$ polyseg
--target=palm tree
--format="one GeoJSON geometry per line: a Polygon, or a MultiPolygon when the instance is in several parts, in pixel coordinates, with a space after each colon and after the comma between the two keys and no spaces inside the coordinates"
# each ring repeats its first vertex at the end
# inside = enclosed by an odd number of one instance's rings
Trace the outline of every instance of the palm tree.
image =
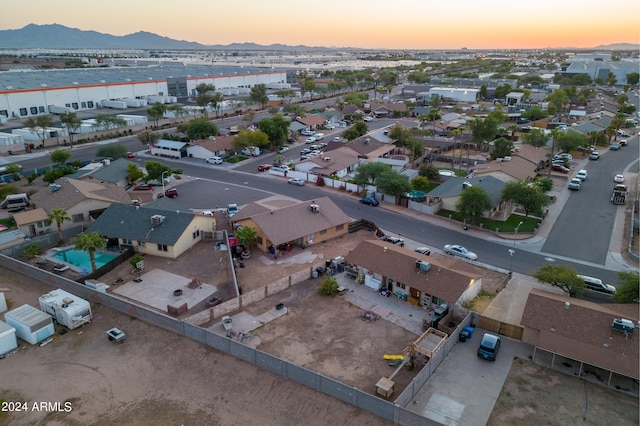
{"type": "Polygon", "coordinates": [[[257,240],[257,233],[256,229],[246,226],[244,226],[236,231],[235,235],[238,242],[247,249],[254,245],[257,240]]]}
{"type": "Polygon", "coordinates": [[[85,233],[78,234],[76,237],[76,241],[75,248],[78,250],[82,250],[88,252],[91,261],[92,271],[94,271],[97,269],[95,261],[95,252],[105,246],[105,240],[96,232],[87,234],[85,233]]]}
{"type": "Polygon", "coordinates": [[[55,221],[57,225],[58,232],[60,240],[64,243],[64,239],[62,231],[62,224],[66,221],[72,221],[68,214],[64,209],[53,209],[51,213],[50,213],[48,217],[49,221],[55,221]]]}

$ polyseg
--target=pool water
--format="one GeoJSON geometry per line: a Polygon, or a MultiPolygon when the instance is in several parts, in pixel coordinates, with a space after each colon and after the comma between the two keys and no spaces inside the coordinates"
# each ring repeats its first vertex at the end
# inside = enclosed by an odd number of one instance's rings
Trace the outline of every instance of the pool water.
{"type": "MultiPolygon", "coordinates": [[[[92,268],[90,258],[88,252],[80,250],[69,249],[56,253],[53,257],[62,261],[86,270],[91,272],[92,268]]],[[[105,253],[95,252],[94,256],[97,268],[100,268],[118,256],[105,253]]]]}

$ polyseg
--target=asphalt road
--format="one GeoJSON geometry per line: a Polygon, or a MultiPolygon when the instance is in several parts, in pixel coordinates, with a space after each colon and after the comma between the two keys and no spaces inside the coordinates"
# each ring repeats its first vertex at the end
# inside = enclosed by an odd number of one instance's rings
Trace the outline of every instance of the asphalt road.
{"type": "MultiPolygon", "coordinates": [[[[625,207],[612,204],[610,199],[614,185],[613,176],[631,168],[637,171],[638,161],[638,135],[628,139],[630,144],[617,151],[610,151],[595,161],[590,161],[585,168],[589,173],[580,190],[571,193],[562,212],[557,219],[542,249],[543,252],[571,258],[601,265],[605,265],[611,238],[618,210],[625,207]]],[[[574,177],[577,170],[571,170],[570,177],[574,177]]]]}

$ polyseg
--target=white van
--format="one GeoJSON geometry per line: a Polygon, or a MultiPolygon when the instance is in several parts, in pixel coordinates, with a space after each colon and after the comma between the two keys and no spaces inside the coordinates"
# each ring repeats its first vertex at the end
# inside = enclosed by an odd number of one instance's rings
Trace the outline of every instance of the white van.
{"type": "Polygon", "coordinates": [[[25,193],[15,194],[7,195],[5,199],[0,205],[1,209],[11,209],[16,208],[25,207],[29,205],[29,196],[25,193]]]}
{"type": "Polygon", "coordinates": [[[608,284],[604,284],[601,279],[580,275],[576,275],[585,282],[585,288],[596,291],[605,293],[612,294],[616,292],[616,288],[613,286],[608,284]]]}
{"type": "Polygon", "coordinates": [[[324,133],[317,133],[313,135],[315,136],[314,137],[316,141],[318,141],[324,139],[324,133]]]}

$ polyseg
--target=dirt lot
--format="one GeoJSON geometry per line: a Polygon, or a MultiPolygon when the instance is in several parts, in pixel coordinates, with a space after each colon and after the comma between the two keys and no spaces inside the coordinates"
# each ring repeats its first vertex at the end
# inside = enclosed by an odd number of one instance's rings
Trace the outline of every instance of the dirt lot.
{"type": "Polygon", "coordinates": [[[638,399],[625,394],[607,389],[602,386],[583,381],[576,377],[566,375],[535,364],[527,360],[517,359],[513,363],[509,375],[487,425],[492,426],[514,425],[523,426],[584,424],[589,425],[638,425],[640,421],[638,399]]]}

